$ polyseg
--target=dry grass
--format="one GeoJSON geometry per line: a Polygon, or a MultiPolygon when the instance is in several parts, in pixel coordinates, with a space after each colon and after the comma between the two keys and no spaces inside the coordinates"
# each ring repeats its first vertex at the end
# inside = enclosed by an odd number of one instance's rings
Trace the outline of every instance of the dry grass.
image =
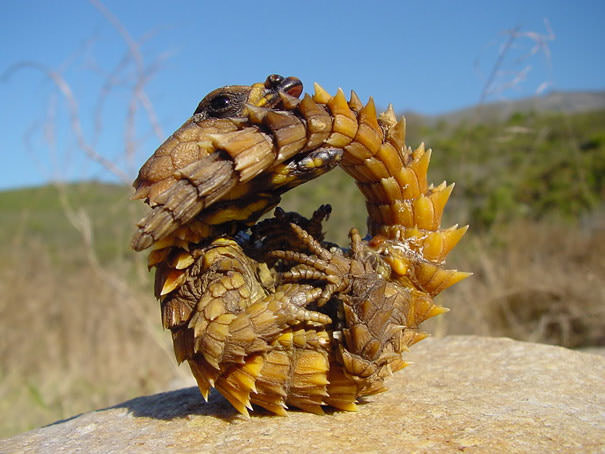
{"type": "MultiPolygon", "coordinates": [[[[88,410],[109,405],[134,396],[163,390],[178,374],[168,334],[161,331],[157,306],[149,289],[137,288],[120,289],[83,260],[77,270],[67,272],[59,265],[63,259],[72,261],[80,250],[64,251],[65,257],[51,258],[46,246],[39,242],[29,242],[21,247],[9,250],[3,258],[5,266],[0,269],[0,290],[3,296],[0,303],[0,326],[3,338],[0,348],[0,438],[88,410]]],[[[129,273],[125,266],[115,262],[111,267],[111,277],[129,273]]]]}
{"type": "Polygon", "coordinates": [[[450,263],[460,269],[473,271],[475,275],[466,281],[446,291],[443,295],[443,303],[453,309],[437,325],[439,333],[456,334],[469,333],[493,336],[505,336],[527,341],[550,343],[571,347],[605,345],[605,224],[602,219],[595,215],[589,223],[582,228],[555,221],[518,221],[501,232],[473,236],[472,232],[450,259],[450,263]]]}

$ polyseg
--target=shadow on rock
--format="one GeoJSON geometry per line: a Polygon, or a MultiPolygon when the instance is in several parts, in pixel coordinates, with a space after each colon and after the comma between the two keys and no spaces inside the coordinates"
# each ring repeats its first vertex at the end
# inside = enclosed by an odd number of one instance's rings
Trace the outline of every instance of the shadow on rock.
{"type": "Polygon", "coordinates": [[[145,417],[164,420],[172,420],[178,418],[186,418],[193,415],[201,415],[219,418],[225,420],[231,420],[239,415],[232,406],[218,393],[214,392],[210,394],[208,402],[205,402],[197,387],[191,387],[178,390],[135,398],[110,408],[125,408],[133,415],[137,417],[145,417]]]}

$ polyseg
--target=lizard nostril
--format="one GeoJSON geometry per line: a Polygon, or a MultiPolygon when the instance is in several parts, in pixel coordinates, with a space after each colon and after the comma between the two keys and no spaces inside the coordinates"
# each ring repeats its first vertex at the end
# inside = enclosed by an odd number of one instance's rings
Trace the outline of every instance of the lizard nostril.
{"type": "Polygon", "coordinates": [[[269,89],[271,88],[275,88],[279,87],[279,86],[285,78],[283,76],[276,74],[272,74],[267,77],[267,78],[265,82],[265,87],[269,89]]]}

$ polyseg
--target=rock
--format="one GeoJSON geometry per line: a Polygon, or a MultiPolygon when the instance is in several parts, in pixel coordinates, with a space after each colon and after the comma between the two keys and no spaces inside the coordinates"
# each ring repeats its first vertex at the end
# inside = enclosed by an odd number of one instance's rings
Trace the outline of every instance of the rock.
{"type": "Polygon", "coordinates": [[[605,357],[605,347],[598,347],[594,346],[596,347],[589,347],[579,348],[578,350],[583,352],[586,353],[603,356],[605,357]]]}
{"type": "Polygon", "coordinates": [[[390,379],[388,392],[376,396],[361,406],[358,413],[331,411],[324,417],[295,411],[284,417],[271,416],[259,409],[249,420],[238,415],[218,393],[214,393],[206,405],[195,387],[133,399],[113,407],[88,413],[0,441],[0,452],[73,453],[147,453],[151,452],[208,453],[288,453],[321,452],[378,453],[427,452],[433,453],[466,452],[550,452],[605,452],[605,358],[557,347],[492,338],[460,336],[441,339],[428,339],[413,347],[407,358],[414,363],[390,379]]]}

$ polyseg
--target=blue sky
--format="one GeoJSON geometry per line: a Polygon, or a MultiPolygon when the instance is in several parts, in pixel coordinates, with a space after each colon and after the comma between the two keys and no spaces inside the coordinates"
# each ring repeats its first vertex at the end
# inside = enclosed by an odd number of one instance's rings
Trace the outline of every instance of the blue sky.
{"type": "Polygon", "coordinates": [[[1,151],[5,165],[0,189],[41,184],[52,179],[67,180],[96,179],[116,181],[134,178],[138,167],[170,132],[177,128],[192,112],[203,95],[217,86],[263,80],[270,72],[298,76],[309,90],[315,80],[330,91],[355,89],[363,100],[372,95],[379,107],[392,102],[396,109],[432,114],[453,110],[480,102],[529,96],[543,90],[596,90],[605,88],[605,2],[597,1],[399,1],[218,2],[214,1],[170,2],[108,0],[104,2],[5,0],[0,18],[0,121],[4,138],[1,151]],[[72,130],[70,103],[46,71],[52,71],[74,97],[82,133],[80,142],[72,130]],[[115,164],[120,170],[111,170],[86,156],[83,149],[115,164]],[[129,41],[135,50],[127,59],[129,41]],[[515,40],[509,40],[512,29],[517,31],[515,40]],[[132,98],[136,87],[140,96],[132,98]]]}

